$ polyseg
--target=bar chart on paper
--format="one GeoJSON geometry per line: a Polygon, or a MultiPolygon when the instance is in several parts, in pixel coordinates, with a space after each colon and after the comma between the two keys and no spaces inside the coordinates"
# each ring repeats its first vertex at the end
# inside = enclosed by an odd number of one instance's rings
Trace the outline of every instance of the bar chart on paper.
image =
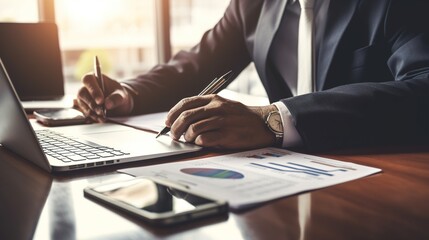
{"type": "Polygon", "coordinates": [[[282,164],[273,162],[269,162],[265,164],[255,163],[256,162],[252,162],[249,164],[256,166],[280,172],[297,173],[301,173],[306,175],[319,176],[323,175],[326,176],[334,176],[336,171],[337,172],[345,172],[349,171],[346,169],[336,168],[331,169],[333,170],[328,170],[314,167],[308,166],[304,164],[300,164],[291,162],[289,162],[282,164]]]}
{"type": "Polygon", "coordinates": [[[343,165],[338,165],[321,161],[313,160],[309,159],[309,156],[304,157],[304,159],[300,159],[297,162],[297,159],[286,152],[282,152],[276,151],[270,150],[272,151],[267,151],[256,154],[246,155],[245,158],[253,160],[250,163],[246,164],[248,167],[252,167],[256,170],[269,171],[272,173],[287,174],[300,174],[304,176],[313,176],[317,177],[322,176],[332,177],[336,175],[336,173],[342,173],[350,171],[355,171],[356,169],[343,165]],[[289,159],[288,162],[284,160],[289,159]]]}

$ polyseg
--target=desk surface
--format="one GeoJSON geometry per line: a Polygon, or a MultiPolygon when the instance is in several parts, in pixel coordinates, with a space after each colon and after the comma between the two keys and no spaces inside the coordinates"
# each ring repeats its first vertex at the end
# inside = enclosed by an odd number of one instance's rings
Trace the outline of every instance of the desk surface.
{"type": "MultiPolygon", "coordinates": [[[[210,219],[168,228],[156,228],[111,211],[85,198],[82,190],[86,185],[124,177],[114,172],[119,168],[154,164],[154,161],[106,167],[94,170],[86,170],[74,173],[49,175],[0,147],[0,239],[156,239],[160,238],[171,239],[360,239],[429,239],[429,146],[427,147],[398,149],[386,151],[346,151],[320,155],[326,157],[381,168],[384,172],[372,176],[327,188],[296,195],[271,202],[241,213],[230,213],[227,219],[210,219]]],[[[177,161],[186,158],[196,158],[206,153],[194,153],[180,157],[163,158],[155,162],[177,161]]]]}

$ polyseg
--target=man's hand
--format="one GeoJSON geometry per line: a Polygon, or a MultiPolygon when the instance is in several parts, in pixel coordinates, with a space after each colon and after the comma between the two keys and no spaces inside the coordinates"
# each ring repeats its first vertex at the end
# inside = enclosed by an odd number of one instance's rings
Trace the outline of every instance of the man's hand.
{"type": "Polygon", "coordinates": [[[96,77],[92,73],[84,76],[82,80],[84,85],[79,91],[75,103],[85,116],[90,118],[95,121],[100,122],[104,122],[102,107],[104,105],[109,114],[118,115],[122,115],[129,114],[133,105],[131,96],[123,86],[116,81],[104,75],[103,76],[105,87],[105,93],[103,93],[99,85],[98,85],[96,77]]]}
{"type": "Polygon", "coordinates": [[[187,142],[195,142],[195,144],[207,147],[212,147],[232,149],[246,149],[271,146],[275,143],[275,137],[273,133],[269,131],[264,121],[264,117],[271,111],[276,110],[275,106],[253,107],[249,107],[235,101],[225,99],[217,95],[207,95],[187,98],[183,99],[170,110],[166,121],[166,125],[171,128],[171,134],[173,138],[177,140],[184,134],[184,137],[187,142]]]}

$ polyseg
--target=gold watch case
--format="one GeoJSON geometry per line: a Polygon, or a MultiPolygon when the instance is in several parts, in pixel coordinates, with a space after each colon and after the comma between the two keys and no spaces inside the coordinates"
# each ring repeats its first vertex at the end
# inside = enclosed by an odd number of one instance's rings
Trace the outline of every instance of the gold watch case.
{"type": "Polygon", "coordinates": [[[273,133],[277,135],[281,134],[282,135],[284,131],[283,126],[282,120],[280,115],[279,111],[273,111],[269,113],[266,120],[266,123],[268,127],[273,133]]]}

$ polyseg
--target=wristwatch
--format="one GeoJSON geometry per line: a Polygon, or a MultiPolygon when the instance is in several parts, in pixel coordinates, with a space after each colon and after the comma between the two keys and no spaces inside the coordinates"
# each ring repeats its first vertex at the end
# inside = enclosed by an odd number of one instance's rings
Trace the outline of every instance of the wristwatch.
{"type": "Polygon", "coordinates": [[[284,129],[283,128],[283,124],[280,113],[279,111],[273,111],[268,114],[268,115],[265,122],[269,130],[273,133],[274,133],[276,140],[275,146],[280,147],[282,146],[283,140],[284,129]]]}

